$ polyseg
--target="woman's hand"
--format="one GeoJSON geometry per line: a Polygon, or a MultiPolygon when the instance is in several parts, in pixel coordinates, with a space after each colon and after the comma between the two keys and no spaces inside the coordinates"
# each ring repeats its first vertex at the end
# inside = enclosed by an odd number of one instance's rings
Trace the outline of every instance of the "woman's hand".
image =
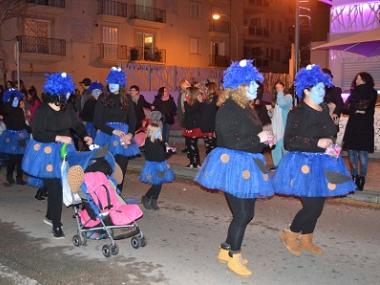
{"type": "Polygon", "coordinates": [[[259,138],[261,143],[264,143],[269,145],[273,145],[274,143],[274,137],[273,132],[268,130],[265,130],[261,132],[257,135],[259,138]]]}
{"type": "Polygon", "coordinates": [[[115,129],[112,131],[112,134],[117,136],[121,138],[126,135],[125,134],[125,133],[119,130],[115,129]]]}
{"type": "Polygon", "coordinates": [[[326,149],[327,148],[331,145],[333,144],[333,143],[332,139],[328,138],[322,138],[318,140],[318,147],[326,149]]]}
{"type": "Polygon", "coordinates": [[[55,141],[58,142],[65,144],[71,144],[72,142],[72,138],[68,136],[61,136],[57,135],[55,138],[55,141]]]}
{"type": "Polygon", "coordinates": [[[88,147],[89,146],[93,143],[93,141],[92,137],[88,136],[84,137],[84,141],[88,147]]]}

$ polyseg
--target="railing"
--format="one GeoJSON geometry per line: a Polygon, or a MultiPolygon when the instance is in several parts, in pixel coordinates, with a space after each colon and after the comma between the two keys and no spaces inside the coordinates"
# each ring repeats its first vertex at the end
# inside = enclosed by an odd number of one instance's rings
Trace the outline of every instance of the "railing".
{"type": "Polygon", "coordinates": [[[227,34],[230,33],[230,23],[227,21],[220,21],[220,19],[217,23],[217,21],[211,21],[210,23],[209,30],[210,32],[227,33],[227,34]]]}
{"type": "Polygon", "coordinates": [[[229,66],[230,62],[230,58],[229,56],[217,55],[211,55],[210,58],[210,66],[225,67],[229,66]]]}
{"type": "Polygon", "coordinates": [[[18,36],[17,38],[20,43],[20,53],[27,53],[44,54],[51,55],[66,56],[66,41],[62,39],[46,38],[42,37],[22,36],[18,36]]]}
{"type": "Polygon", "coordinates": [[[128,56],[128,52],[127,46],[123,45],[103,44],[105,43],[101,44],[100,45],[100,58],[104,59],[105,60],[127,60],[128,56]]]}
{"type": "Polygon", "coordinates": [[[61,8],[65,8],[65,0],[27,0],[28,3],[32,3],[33,4],[49,6],[61,8]]]}
{"type": "Polygon", "coordinates": [[[162,23],[166,23],[166,10],[138,5],[131,5],[130,8],[130,18],[133,19],[139,19],[156,22],[162,23]]]}
{"type": "Polygon", "coordinates": [[[269,36],[269,32],[267,28],[256,27],[250,26],[248,30],[249,35],[253,36],[264,37],[268,38],[269,36]]]}
{"type": "Polygon", "coordinates": [[[99,14],[102,15],[106,15],[122,17],[127,17],[127,3],[111,0],[99,0],[99,14]]]}
{"type": "Polygon", "coordinates": [[[166,50],[164,49],[159,49],[155,48],[153,49],[149,49],[141,47],[134,47],[130,49],[130,60],[132,61],[141,60],[145,61],[154,62],[165,63],[166,61],[166,50]]]}

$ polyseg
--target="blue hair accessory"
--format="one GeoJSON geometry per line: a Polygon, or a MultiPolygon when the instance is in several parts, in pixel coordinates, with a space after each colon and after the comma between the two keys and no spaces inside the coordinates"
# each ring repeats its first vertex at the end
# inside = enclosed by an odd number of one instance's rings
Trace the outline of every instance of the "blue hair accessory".
{"type": "Polygon", "coordinates": [[[318,84],[319,83],[324,83],[325,87],[329,87],[333,86],[333,84],[330,76],[324,73],[318,65],[314,64],[310,65],[309,65],[304,68],[300,69],[296,75],[295,80],[296,94],[298,98],[302,98],[303,95],[303,91],[308,88],[310,88],[318,84]]]}
{"type": "Polygon", "coordinates": [[[125,87],[126,85],[126,75],[124,71],[119,67],[112,67],[106,79],[107,84],[119,84],[121,87],[125,87]]]}
{"type": "Polygon", "coordinates": [[[66,100],[70,97],[71,93],[73,93],[75,89],[75,86],[71,76],[64,72],[60,73],[53,73],[48,76],[45,82],[43,89],[44,92],[54,96],[65,96],[66,100]]]}
{"type": "Polygon", "coordinates": [[[95,81],[97,82],[92,82],[89,87],[88,90],[90,92],[92,92],[94,90],[99,90],[103,91],[104,85],[99,82],[95,81]]]}
{"type": "Polygon", "coordinates": [[[243,84],[248,85],[253,81],[263,82],[264,78],[262,74],[261,74],[253,64],[253,60],[242,59],[238,62],[234,62],[224,71],[223,84],[224,88],[230,88],[234,89],[243,84]]]}
{"type": "Polygon", "coordinates": [[[2,99],[3,103],[11,102],[10,101],[10,100],[14,101],[16,100],[18,102],[22,100],[24,96],[25,95],[18,90],[14,88],[9,88],[11,89],[6,90],[3,95],[2,99]],[[12,98],[13,96],[13,100],[12,98]]]}

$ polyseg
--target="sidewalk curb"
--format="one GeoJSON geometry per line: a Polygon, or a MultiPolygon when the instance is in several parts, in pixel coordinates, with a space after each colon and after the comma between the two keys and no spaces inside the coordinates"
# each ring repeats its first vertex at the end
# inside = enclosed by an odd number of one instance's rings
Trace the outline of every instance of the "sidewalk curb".
{"type": "MultiPolygon", "coordinates": [[[[380,192],[376,191],[366,190],[364,191],[356,191],[354,194],[350,194],[346,197],[340,199],[345,202],[362,202],[370,204],[372,206],[380,206],[380,192]]],[[[192,183],[194,179],[198,170],[199,169],[192,169],[186,168],[177,164],[171,163],[170,165],[175,174],[176,178],[180,178],[185,180],[192,183]]],[[[139,173],[143,165],[144,161],[142,158],[137,158],[129,162],[128,169],[136,173],[139,173]]]]}

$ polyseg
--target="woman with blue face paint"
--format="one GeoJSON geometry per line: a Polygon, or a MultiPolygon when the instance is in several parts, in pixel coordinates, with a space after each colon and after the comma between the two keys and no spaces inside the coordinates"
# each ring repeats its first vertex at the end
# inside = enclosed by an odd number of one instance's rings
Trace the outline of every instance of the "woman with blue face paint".
{"type": "MultiPolygon", "coordinates": [[[[125,93],[126,79],[126,75],[121,68],[112,67],[106,79],[107,87],[97,101],[94,116],[94,125],[98,130],[95,140],[95,144],[102,146],[108,146],[109,150],[115,157],[116,161],[120,167],[124,178],[127,169],[129,158],[134,157],[140,154],[139,148],[133,140],[133,134],[135,133],[136,121],[136,116],[131,97],[125,93]]],[[[122,191],[123,181],[118,186],[118,190],[122,191]]]]}
{"type": "Polygon", "coordinates": [[[330,115],[327,104],[323,103],[325,92],[325,87],[332,85],[331,78],[322,72],[318,65],[309,65],[298,72],[295,79],[296,93],[299,98],[304,100],[288,114],[284,138],[285,149],[289,151],[280,162],[273,181],[276,194],[300,197],[303,208],[296,214],[289,228],[282,231],[280,237],[287,250],[294,255],[299,256],[305,251],[315,254],[322,254],[322,249],[313,243],[313,233],[318,219],[322,212],[326,197],[342,196],[354,191],[355,187],[341,157],[336,153],[332,156],[330,150],[334,150],[333,140],[336,136],[336,127],[330,115]]]}
{"type": "Polygon", "coordinates": [[[252,60],[242,60],[238,62],[233,62],[229,68],[224,72],[224,95],[225,101],[218,111],[216,117],[216,127],[217,147],[209,153],[195,179],[198,183],[207,188],[223,191],[232,212],[233,218],[229,226],[226,240],[222,243],[217,257],[220,262],[225,263],[232,272],[242,276],[248,276],[253,274],[247,266],[247,261],[241,257],[241,247],[246,227],[253,218],[256,198],[268,197],[273,195],[273,189],[265,159],[262,153],[266,143],[274,138],[270,131],[262,131],[262,125],[259,118],[249,103],[256,98],[258,86],[257,81],[263,81],[263,77],[253,65],[252,60]]]}

